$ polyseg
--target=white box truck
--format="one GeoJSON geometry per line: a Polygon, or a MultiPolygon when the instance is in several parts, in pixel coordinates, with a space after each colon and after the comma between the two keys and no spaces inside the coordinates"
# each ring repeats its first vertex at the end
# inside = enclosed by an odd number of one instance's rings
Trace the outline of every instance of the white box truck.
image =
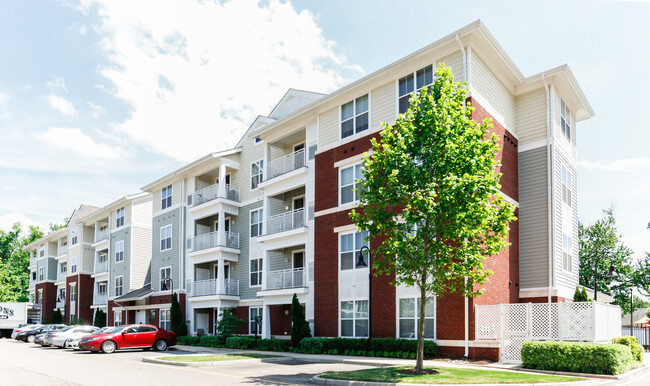
{"type": "Polygon", "coordinates": [[[40,323],[40,305],[24,302],[0,302],[0,337],[10,338],[13,330],[23,324],[40,323]]]}

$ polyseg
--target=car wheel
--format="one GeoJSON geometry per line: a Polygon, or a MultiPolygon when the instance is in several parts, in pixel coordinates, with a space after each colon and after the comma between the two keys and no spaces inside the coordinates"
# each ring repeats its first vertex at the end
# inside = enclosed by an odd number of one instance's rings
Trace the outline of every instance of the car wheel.
{"type": "Polygon", "coordinates": [[[161,339],[155,342],[155,349],[158,351],[165,351],[167,348],[167,344],[165,340],[161,339]]]}
{"type": "Polygon", "coordinates": [[[35,338],[35,336],[33,335],[29,335],[27,338],[27,342],[32,343],[34,342],[35,338]]]}
{"type": "Polygon", "coordinates": [[[110,340],[103,342],[101,346],[101,351],[108,354],[112,353],[116,351],[117,347],[116,343],[113,341],[110,340]]]}

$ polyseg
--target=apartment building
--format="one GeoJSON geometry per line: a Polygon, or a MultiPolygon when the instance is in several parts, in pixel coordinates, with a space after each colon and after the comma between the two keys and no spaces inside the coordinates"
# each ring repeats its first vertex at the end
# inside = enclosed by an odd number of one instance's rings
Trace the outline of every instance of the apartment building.
{"type": "MultiPolygon", "coordinates": [[[[528,302],[560,302],[571,298],[578,281],[576,122],[591,118],[594,114],[569,67],[565,65],[525,77],[481,21],[477,21],[379,70],[328,95],[291,89],[267,116],[258,116],[233,149],[207,155],[142,187],[144,194],[126,197],[75,223],[90,235],[110,231],[110,242],[104,235],[87,240],[94,267],[89,273],[95,296],[108,293],[108,301],[93,301],[92,308],[107,307],[110,324],[148,322],[169,328],[171,293],[177,293],[191,334],[212,334],[223,308],[235,307],[235,315],[248,322],[240,333],[274,337],[290,336],[290,303],[295,293],[303,305],[314,336],[367,338],[370,300],[372,304],[372,337],[414,338],[420,304],[416,290],[405,286],[393,287],[389,276],[373,276],[370,297],[368,264],[356,264],[360,247],[377,245],[354,227],[348,212],[359,204],[354,180],[363,178],[361,160],[373,137],[378,139],[382,121],[392,125],[408,107],[410,95],[434,81],[434,68],[443,62],[452,69],[456,81],[465,81],[476,122],[491,117],[500,147],[501,195],[516,206],[517,221],[510,224],[509,248],[483,262],[493,272],[482,296],[469,300],[455,294],[432,300],[425,305],[425,338],[436,340],[446,355],[495,358],[499,342],[477,341],[474,336],[474,305],[528,302]],[[138,246],[138,262],[149,261],[149,268],[116,257],[130,245],[149,245],[149,254],[138,246]],[[150,211],[141,210],[139,234],[133,230],[120,247],[129,217],[148,202],[150,211]]],[[[30,245],[33,256],[32,275],[59,255],[47,252],[72,240],[72,234],[54,233],[30,245]],[[37,258],[41,245],[45,254],[37,258]]],[[[57,276],[44,268],[44,277],[30,291],[54,291],[57,276]]]]}

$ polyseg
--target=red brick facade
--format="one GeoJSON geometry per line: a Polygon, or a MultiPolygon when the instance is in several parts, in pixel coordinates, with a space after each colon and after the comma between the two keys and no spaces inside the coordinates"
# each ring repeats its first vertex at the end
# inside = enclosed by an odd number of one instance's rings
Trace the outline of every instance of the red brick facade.
{"type": "Polygon", "coordinates": [[[70,323],[70,315],[74,314],[76,319],[84,319],[87,323],[92,323],[94,315],[94,310],[89,307],[93,304],[94,286],[94,280],[89,275],[83,274],[78,274],[66,277],[66,316],[65,323],[70,323]],[[72,294],[70,290],[70,286],[72,283],[76,283],[76,291],[75,298],[72,300],[72,294]],[[76,302],[73,310],[71,307],[71,303],[72,301],[76,302]]]}
{"type": "Polygon", "coordinates": [[[41,322],[50,322],[52,319],[54,310],[56,306],[57,289],[54,283],[50,282],[43,283],[35,284],[35,302],[41,304],[41,322]],[[39,293],[42,289],[42,298],[43,299],[39,298],[39,293]]]}

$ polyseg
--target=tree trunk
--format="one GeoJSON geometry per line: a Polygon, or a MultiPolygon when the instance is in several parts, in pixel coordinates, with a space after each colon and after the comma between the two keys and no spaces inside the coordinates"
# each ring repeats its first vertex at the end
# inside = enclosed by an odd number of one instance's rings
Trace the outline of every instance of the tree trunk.
{"type": "Polygon", "coordinates": [[[424,369],[423,359],[424,361],[424,330],[425,320],[426,296],[426,289],[424,285],[420,289],[420,307],[418,319],[417,343],[417,347],[416,364],[415,369],[420,370],[424,369]]]}

